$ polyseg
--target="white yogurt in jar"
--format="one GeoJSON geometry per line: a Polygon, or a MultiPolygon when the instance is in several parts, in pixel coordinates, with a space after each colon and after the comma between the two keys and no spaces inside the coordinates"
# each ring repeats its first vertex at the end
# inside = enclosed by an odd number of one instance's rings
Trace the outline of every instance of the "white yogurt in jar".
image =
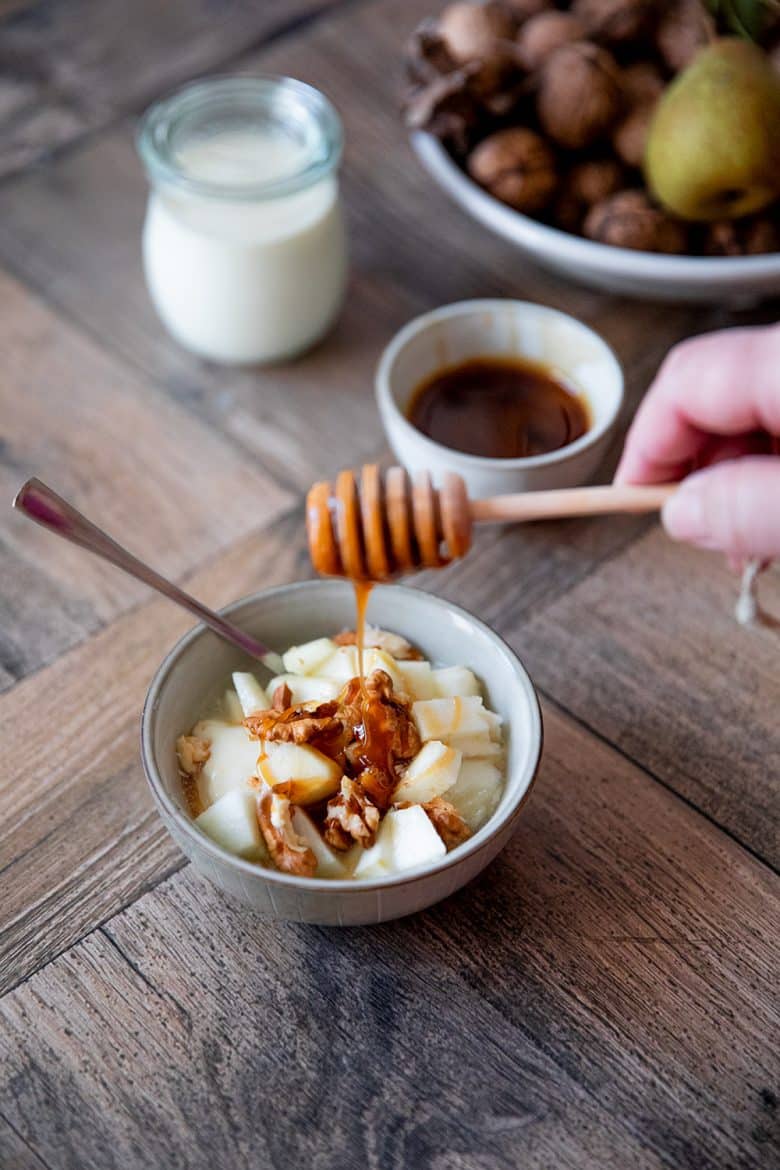
{"type": "Polygon", "coordinates": [[[272,361],[303,351],[320,338],[335,320],[343,300],[346,273],[346,242],[335,170],[340,152],[340,127],[335,112],[318,92],[285,79],[226,79],[191,87],[149,112],[140,136],[140,148],[152,181],[143,240],[144,267],[150,295],[166,328],[183,346],[206,358],[230,364],[272,361]],[[175,105],[190,98],[189,112],[177,118],[175,105]]]}

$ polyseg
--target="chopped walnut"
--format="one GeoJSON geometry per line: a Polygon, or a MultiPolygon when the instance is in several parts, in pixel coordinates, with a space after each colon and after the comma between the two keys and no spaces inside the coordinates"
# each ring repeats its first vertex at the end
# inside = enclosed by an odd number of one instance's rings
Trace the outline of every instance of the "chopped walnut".
{"type": "MultiPolygon", "coordinates": [[[[343,724],[337,713],[340,706],[335,700],[319,704],[302,704],[281,709],[276,706],[267,711],[256,712],[244,720],[244,724],[251,738],[282,742],[307,743],[320,736],[325,736],[342,731],[343,724]]],[[[277,689],[274,696],[275,701],[281,687],[277,689]]]]}
{"type": "Polygon", "coordinates": [[[197,779],[203,767],[210,755],[210,741],[196,735],[180,735],[176,743],[176,750],[181,770],[187,775],[197,779]]]}
{"type": "Polygon", "coordinates": [[[272,700],[272,710],[279,712],[284,711],[292,705],[292,693],[288,684],[285,682],[280,684],[275,688],[272,700]]]}
{"type": "Polygon", "coordinates": [[[342,778],[340,793],[328,803],[326,818],[324,824],[324,839],[332,848],[342,851],[349,849],[355,841],[367,847],[373,846],[380,819],[379,809],[372,803],[359,781],[345,776],[342,778]]]}
{"type": "MultiPolygon", "coordinates": [[[[420,650],[415,647],[400,635],[386,631],[370,626],[366,626],[364,637],[364,648],[376,648],[384,651],[398,661],[415,660],[422,660],[423,656],[420,650]]],[[[353,630],[345,630],[335,636],[332,640],[338,645],[357,645],[357,633],[353,630]]]]}
{"type": "Polygon", "coordinates": [[[279,870],[299,876],[311,877],[315,874],[317,866],[316,857],[311,849],[296,832],[291,822],[291,805],[289,800],[273,793],[266,787],[261,791],[257,802],[258,822],[272,859],[279,870]]]}
{"type": "Polygon", "coordinates": [[[448,851],[465,842],[471,835],[471,830],[459,813],[451,803],[441,797],[436,797],[422,805],[423,809],[445,845],[448,851]]]}

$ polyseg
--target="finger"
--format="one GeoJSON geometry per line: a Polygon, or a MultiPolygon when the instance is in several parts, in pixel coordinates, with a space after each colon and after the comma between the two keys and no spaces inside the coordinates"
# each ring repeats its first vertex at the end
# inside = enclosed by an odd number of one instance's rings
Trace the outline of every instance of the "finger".
{"type": "Polygon", "coordinates": [[[705,445],[697,458],[695,470],[714,465],[717,463],[735,459],[749,455],[769,455],[775,453],[773,446],[773,441],[768,434],[752,432],[751,434],[731,437],[709,436],[705,445]]]}
{"type": "Polygon", "coordinates": [[[780,459],[771,456],[753,456],[718,464],[689,476],[665,504],[662,514],[664,526],[671,537],[703,548],[720,550],[738,561],[755,558],[772,559],[780,554],[780,459]]]}
{"type": "Polygon", "coordinates": [[[759,431],[780,435],[780,326],[722,331],[686,341],[672,349],[639,409],[628,435],[615,480],[625,482],[659,482],[682,476],[702,454],[710,435],[730,436],[759,431]]]}

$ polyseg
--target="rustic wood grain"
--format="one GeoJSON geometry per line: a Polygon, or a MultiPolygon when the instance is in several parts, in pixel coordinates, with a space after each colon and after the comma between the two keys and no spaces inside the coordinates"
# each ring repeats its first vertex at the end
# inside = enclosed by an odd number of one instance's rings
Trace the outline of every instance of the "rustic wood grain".
{"type": "Polygon", "coordinates": [[[780,711],[780,573],[771,570],[760,581],[764,603],[775,620],[772,627],[741,628],[732,617],[738,582],[719,557],[672,544],[658,528],[613,559],[511,636],[538,683],[574,714],[692,802],[775,867],[780,860],[779,804],[780,711]]]}
{"type": "Polygon", "coordinates": [[[18,677],[48,661],[147,594],[143,587],[80,550],[57,540],[7,507],[24,479],[36,473],[164,574],[176,577],[232,541],[289,508],[293,499],[248,459],[171,401],[57,318],[33,296],[0,273],[0,350],[3,354],[3,376],[0,380],[0,496],[6,505],[0,514],[0,553],[4,565],[0,585],[0,660],[7,676],[18,677]]]}
{"type": "MultiPolygon", "coordinates": [[[[0,1166],[5,1170],[196,1170],[218,1164],[360,1170],[764,1170],[780,1161],[777,1107],[780,1041],[777,998],[778,881],[761,859],[777,862],[777,638],[731,625],[732,580],[713,560],[669,545],[647,517],[486,529],[465,561],[414,581],[476,611],[514,644],[548,695],[544,767],[514,842],[476,884],[423,915],[374,930],[334,931],[263,922],[225,900],[184,864],[155,815],[138,759],[137,716],[153,668],[190,620],[7,512],[0,524],[0,727],[0,1166]]],[[[436,304],[472,296],[520,296],[561,307],[589,322],[614,346],[628,376],[624,425],[667,348],[679,337],[739,319],[727,310],[650,305],[602,295],[540,272],[446,201],[413,160],[397,115],[400,46],[431,0],[340,0],[314,21],[331,0],[140,3],[38,2],[11,16],[0,6],[0,260],[17,280],[0,271],[0,490],[6,497],[34,471],[214,605],[267,585],[308,575],[299,492],[315,478],[383,451],[371,384],[380,348],[407,318],[436,304]],[[344,318],[323,346],[287,367],[230,371],[191,358],[165,337],[144,292],[139,243],[146,185],[133,149],[134,114],[158,91],[224,64],[294,74],[324,88],[346,116],[344,189],[354,257],[344,318]]],[[[773,576],[764,595],[780,619],[780,578],[773,576]]],[[[615,464],[619,433],[601,475],[615,464]]]]}
{"type": "Polygon", "coordinates": [[[612,750],[548,706],[545,711],[547,748],[542,772],[515,839],[497,863],[473,886],[424,915],[371,930],[337,931],[268,923],[227,902],[188,868],[165,882],[2,1000],[0,1038],[8,1117],[33,1148],[60,1167],[208,1166],[215,1159],[274,1167],[507,1168],[718,1170],[770,1166],[780,1150],[774,1097],[778,1067],[778,1013],[772,990],[774,932],[778,926],[777,879],[706,821],[612,750]]]}
{"type": "Polygon", "coordinates": [[[28,166],[115,119],[121,113],[142,107],[156,96],[210,68],[224,68],[229,60],[265,40],[283,37],[338,0],[202,0],[136,0],[129,5],[118,0],[70,0],[66,5],[53,0],[0,8],[0,177],[28,166]]]}
{"type": "MultiPolygon", "coordinates": [[[[161,598],[115,620],[112,624],[0,698],[0,741],[4,746],[0,788],[0,870],[4,894],[0,914],[0,991],[21,979],[179,864],[181,859],[157,819],[138,756],[138,724],[145,691],[165,652],[192,623],[192,618],[161,598]]],[[[222,605],[259,587],[302,577],[299,537],[303,518],[297,510],[267,531],[253,533],[199,570],[186,584],[208,604],[222,605]]]]}
{"type": "Polygon", "coordinates": [[[30,1148],[0,1114],[0,1164],[7,1170],[51,1170],[37,1154],[33,1152],[30,1148]]]}

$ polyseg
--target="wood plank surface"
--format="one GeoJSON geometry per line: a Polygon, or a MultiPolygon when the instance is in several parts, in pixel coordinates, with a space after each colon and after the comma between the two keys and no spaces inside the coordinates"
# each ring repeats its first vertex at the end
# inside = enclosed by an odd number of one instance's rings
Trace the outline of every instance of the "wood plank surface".
{"type": "Polygon", "coordinates": [[[680,800],[548,705],[545,764],[517,834],[501,858],[474,885],[425,914],[375,929],[343,931],[267,923],[223,899],[188,866],[2,1000],[0,1042],[8,1119],[44,1160],[63,1168],[207,1167],[215,1159],[273,1167],[507,1168],[718,1170],[770,1166],[780,1153],[774,1094],[778,1069],[778,1015],[772,980],[778,880],[680,800]]]}
{"type": "Polygon", "coordinates": [[[210,68],[223,68],[228,61],[264,40],[279,38],[302,26],[335,0],[184,0],[135,0],[131,5],[118,0],[40,0],[36,3],[0,7],[0,177],[35,163],[117,117],[120,113],[140,108],[160,94],[210,68]]]}
{"type": "MultiPolygon", "coordinates": [[[[192,622],[183,614],[6,510],[0,519],[0,1029],[0,1167],[4,1170],[212,1170],[216,1166],[369,1170],[758,1170],[780,1164],[780,1022],[776,975],[780,915],[777,823],[780,573],[767,577],[763,597],[779,628],[741,631],[731,620],[735,581],[716,559],[671,545],[648,516],[483,529],[463,562],[410,580],[482,616],[517,649],[543,691],[546,738],[542,770],[513,842],[478,881],[429,912],[375,929],[340,931],[266,922],[224,898],[187,866],[157,819],[138,758],[138,718],[147,683],[167,648],[192,622]]],[[[371,385],[380,349],[409,317],[441,303],[476,296],[519,296],[568,310],[600,330],[626,371],[626,408],[600,478],[610,476],[630,415],[670,344],[696,331],[776,316],[777,304],[750,311],[659,305],[610,297],[541,272],[446,201],[414,160],[398,117],[401,45],[432,0],[202,0],[0,3],[0,492],[7,501],[25,477],[37,472],[161,569],[216,606],[264,586],[309,576],[301,494],[314,479],[386,452],[371,385]],[[229,370],[192,358],[165,336],[145,293],[139,249],[147,186],[133,144],[137,113],[157,94],[201,73],[232,71],[290,73],[325,89],[345,117],[344,187],[353,271],[344,316],[323,346],[284,367],[229,370]]]]}
{"type": "Polygon", "coordinates": [[[738,579],[719,557],[672,543],[656,528],[518,629],[511,637],[539,685],[590,727],[622,749],[775,867],[780,861],[780,807],[778,803],[778,762],[780,758],[780,670],[780,573],[773,569],[761,578],[761,591],[771,624],[744,629],[732,617],[738,579]]]}
{"type": "Polygon", "coordinates": [[[0,625],[0,661],[7,677],[19,677],[47,662],[148,593],[123,574],[45,532],[7,507],[26,478],[36,473],[163,574],[176,577],[239,537],[288,510],[293,499],[243,454],[54,315],[14,281],[0,273],[0,351],[3,355],[3,375],[0,381],[0,495],[7,505],[0,515],[0,625]]]}
{"type": "Polygon", "coordinates": [[[0,1164],[7,1170],[50,1170],[39,1156],[35,1154],[4,1118],[0,1115],[0,1164]]]}

